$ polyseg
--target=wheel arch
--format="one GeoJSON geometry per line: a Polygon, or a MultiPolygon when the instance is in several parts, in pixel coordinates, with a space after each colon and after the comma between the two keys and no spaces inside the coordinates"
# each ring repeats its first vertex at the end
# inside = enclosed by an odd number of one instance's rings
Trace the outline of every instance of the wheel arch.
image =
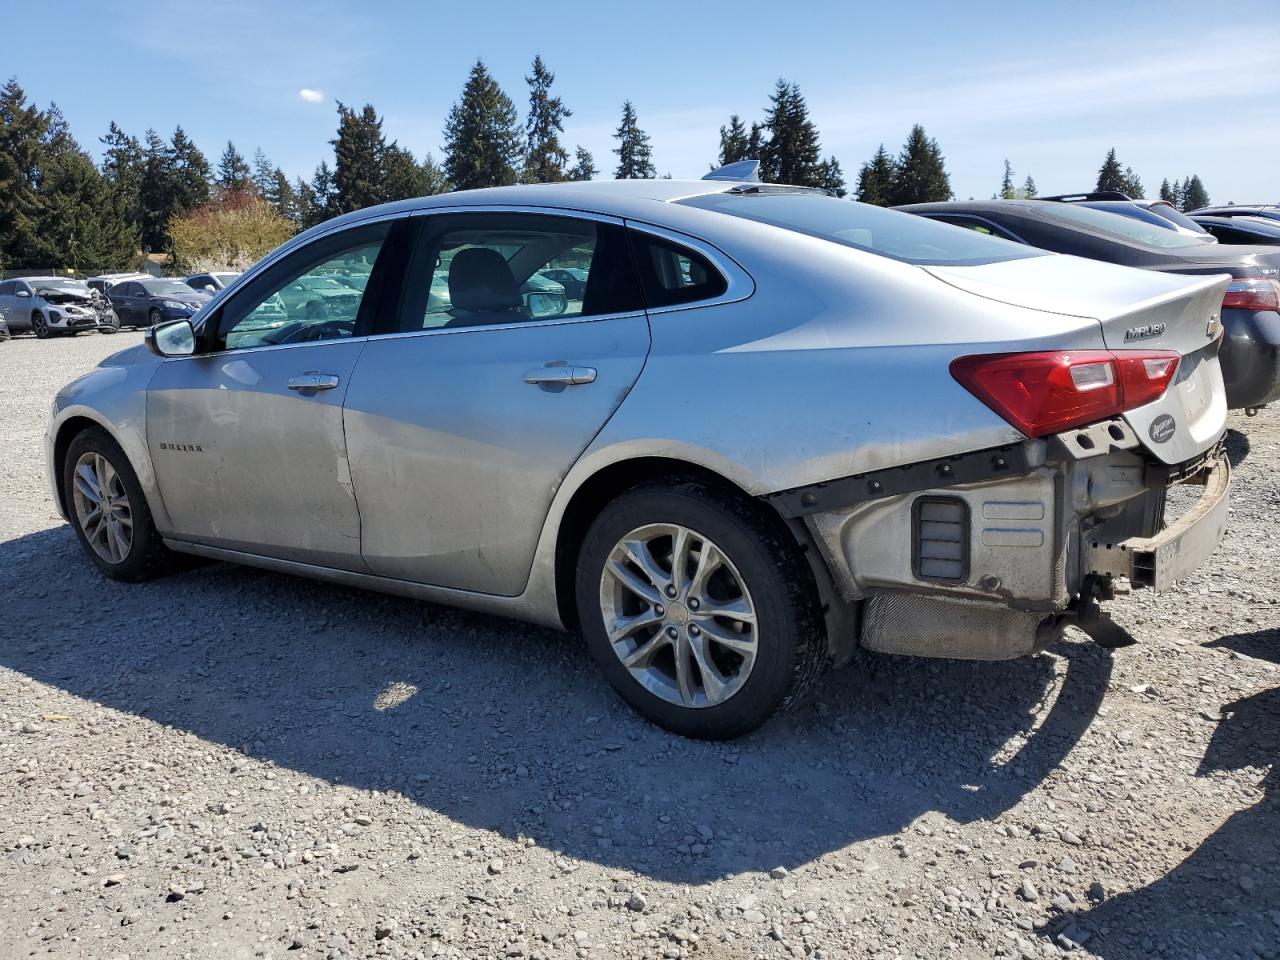
{"type": "Polygon", "coordinates": [[[826,623],[830,653],[838,661],[845,660],[846,646],[856,642],[856,632],[851,628],[855,611],[835,587],[825,560],[802,522],[785,520],[771,504],[753,496],[732,480],[711,468],[691,461],[667,456],[647,455],[612,462],[600,468],[577,487],[565,507],[559,523],[555,549],[555,595],[561,622],[570,630],[578,626],[575,581],[577,559],[588,528],[604,506],[628,490],[640,485],[663,481],[697,480],[713,486],[734,497],[757,505],[765,516],[789,537],[807,561],[826,623]]]}

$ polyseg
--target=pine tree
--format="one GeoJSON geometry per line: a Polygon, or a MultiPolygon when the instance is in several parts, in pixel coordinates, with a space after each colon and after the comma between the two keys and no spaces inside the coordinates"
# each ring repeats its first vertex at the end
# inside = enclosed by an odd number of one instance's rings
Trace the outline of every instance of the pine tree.
{"type": "Polygon", "coordinates": [[[1021,189],[1021,198],[1026,199],[1035,199],[1037,196],[1037,188],[1035,182],[1032,177],[1028,175],[1021,189]]]}
{"type": "Polygon", "coordinates": [[[1006,158],[1004,161],[1004,172],[998,197],[1002,199],[1015,199],[1016,193],[1013,180],[1014,174],[1010,161],[1006,158]]]}
{"type": "Polygon", "coordinates": [[[251,172],[248,164],[245,159],[234,146],[233,142],[229,140],[219,160],[217,182],[218,186],[225,191],[246,192],[251,184],[251,172]]]}
{"type": "Polygon", "coordinates": [[[1124,172],[1117,158],[1115,148],[1111,147],[1108,152],[1098,175],[1096,186],[1096,192],[1113,191],[1123,191],[1126,185],[1124,172]]]}
{"type": "Polygon", "coordinates": [[[515,184],[523,147],[516,108],[479,59],[472,68],[460,99],[451,109],[444,128],[445,150],[444,171],[454,189],[460,190],[515,184]]]}
{"type": "Polygon", "coordinates": [[[847,187],[838,161],[833,157],[829,157],[818,165],[816,186],[834,196],[842,198],[847,195],[847,187]]]}
{"type": "Polygon", "coordinates": [[[384,156],[384,200],[389,201],[432,195],[443,191],[443,173],[430,155],[420,164],[409,150],[392,143],[386,149],[384,156]]]}
{"type": "Polygon", "coordinates": [[[294,188],[281,168],[277,167],[274,172],[272,187],[267,199],[271,202],[280,215],[291,222],[296,222],[297,216],[296,204],[297,200],[294,188]]]}
{"type": "Polygon", "coordinates": [[[322,160],[315,170],[310,185],[312,201],[305,211],[304,226],[312,226],[336,216],[338,212],[333,173],[326,161],[322,160]]]}
{"type": "Polygon", "coordinates": [[[257,147],[254,154],[251,180],[253,188],[260,196],[266,197],[273,185],[275,167],[262,149],[257,147]]]}
{"type": "Polygon", "coordinates": [[[1140,180],[1131,167],[1126,166],[1122,177],[1121,191],[1132,199],[1140,199],[1144,198],[1144,189],[1140,180]]]}
{"type": "Polygon", "coordinates": [[[652,162],[652,150],[648,135],[638,126],[636,112],[631,101],[627,100],[623,105],[623,115],[619,126],[614,135],[619,144],[613,151],[620,158],[615,173],[615,179],[643,179],[656,177],[656,169],[652,162]]]}
{"type": "Polygon", "coordinates": [[[386,145],[382,130],[382,121],[371,104],[366,104],[359,113],[338,102],[339,122],[336,138],[331,142],[335,151],[334,189],[338,213],[346,213],[382,202],[384,190],[384,159],[386,145]]]}
{"type": "Polygon", "coordinates": [[[40,202],[37,192],[43,138],[48,128],[47,117],[34,105],[27,102],[25,91],[13,77],[0,90],[0,266],[7,269],[30,264],[38,249],[38,222],[40,214],[40,202]]]}
{"type": "Polygon", "coordinates": [[[929,138],[920,124],[913,127],[897,161],[895,174],[890,192],[891,205],[950,200],[953,195],[943,156],[936,140],[929,138]]]}
{"type": "Polygon", "coordinates": [[[120,210],[118,198],[90,158],[68,137],[66,141],[54,144],[42,162],[40,191],[41,201],[38,232],[41,249],[37,255],[40,263],[59,269],[109,269],[126,267],[133,261],[136,248],[135,238],[120,210]]]}
{"type": "Polygon", "coordinates": [[[712,169],[748,159],[759,159],[749,154],[750,144],[750,137],[747,127],[736,112],[730,117],[729,126],[720,126],[720,148],[718,162],[712,169]]]}
{"type": "Polygon", "coordinates": [[[420,165],[422,173],[421,181],[423,197],[448,192],[451,188],[443,167],[436,161],[432,153],[427,152],[420,165]]]}
{"type": "Polygon", "coordinates": [[[575,164],[568,174],[568,179],[574,181],[588,181],[594,179],[598,176],[598,171],[595,165],[593,155],[583,147],[577,145],[575,153],[575,164]]]}
{"type": "Polygon", "coordinates": [[[761,180],[799,186],[819,186],[823,173],[820,157],[821,149],[817,129],[809,118],[807,104],[796,84],[779,79],[766,110],[764,126],[769,132],[768,140],[764,144],[761,159],[761,180]]]}
{"type": "Polygon", "coordinates": [[[559,135],[564,131],[563,120],[573,114],[558,97],[552,97],[549,90],[556,77],[546,67],[539,55],[535,55],[532,67],[532,75],[525,78],[530,87],[530,103],[526,126],[527,149],[522,179],[525,183],[557,182],[567,178],[568,152],[560,142],[559,135]]]}
{"type": "Polygon", "coordinates": [[[293,221],[299,229],[307,229],[321,222],[323,218],[317,218],[316,194],[309,182],[300,176],[295,179],[293,186],[294,200],[293,221]]]}
{"type": "Polygon", "coordinates": [[[1187,180],[1183,191],[1181,209],[1188,212],[1210,205],[1210,198],[1199,176],[1194,174],[1187,180]]]}
{"type": "Polygon", "coordinates": [[[891,201],[891,194],[896,173],[896,162],[881,144],[871,160],[863,165],[859,172],[857,190],[857,199],[861,202],[881,206],[888,206],[891,201]]]}
{"type": "Polygon", "coordinates": [[[145,132],[139,183],[139,200],[141,241],[144,251],[161,251],[167,247],[167,222],[173,210],[173,193],[168,154],[165,142],[153,128],[145,132]]]}
{"type": "Polygon", "coordinates": [[[1174,190],[1170,185],[1168,178],[1164,178],[1161,183],[1159,190],[1158,196],[1160,200],[1172,203],[1175,201],[1175,194],[1174,190]]]}
{"type": "Polygon", "coordinates": [[[142,225],[141,204],[141,187],[143,160],[142,148],[137,139],[124,133],[115,122],[111,122],[108,133],[98,141],[104,146],[102,172],[113,193],[113,200],[124,219],[131,236],[139,243],[142,225]]]}
{"type": "Polygon", "coordinates": [[[210,197],[210,167],[206,158],[185,133],[179,125],[175,130],[168,149],[168,174],[172,191],[172,208],[169,212],[169,216],[184,214],[188,211],[207,203],[210,197]]]}

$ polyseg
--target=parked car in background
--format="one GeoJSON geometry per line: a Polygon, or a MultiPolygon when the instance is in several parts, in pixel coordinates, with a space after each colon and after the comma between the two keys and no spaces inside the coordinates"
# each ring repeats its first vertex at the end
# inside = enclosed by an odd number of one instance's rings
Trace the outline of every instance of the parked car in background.
{"type": "Polygon", "coordinates": [[[1224,217],[1260,217],[1271,220],[1280,220],[1280,204],[1246,204],[1242,205],[1212,205],[1188,212],[1190,216],[1208,215],[1224,217]]]}
{"type": "Polygon", "coordinates": [[[0,341],[6,341],[10,339],[11,334],[5,320],[0,315],[0,341]]]}
{"type": "Polygon", "coordinates": [[[46,442],[54,495],[92,562],[111,578],[139,581],[165,571],[175,550],[580,629],[608,681],[646,718],[685,735],[718,739],[744,734],[797,700],[831,661],[846,662],[859,644],[883,652],[993,660],[1029,654],[1076,622],[1102,643],[1117,641],[1098,605],[1117,576],[1156,590],[1188,575],[1219,543],[1227,514],[1228,463],[1219,452],[1227,417],[1214,322],[1228,280],[1138,271],[1050,253],[813,191],[736,181],[622,180],[480,189],[369,208],[308,230],[265,257],[194,319],[174,320],[58,393],[46,442]],[[259,307],[352,259],[372,264],[366,290],[272,331],[257,332],[259,307]],[[540,272],[570,258],[588,272],[583,300],[521,289],[540,272]],[[1195,508],[1164,527],[1166,486],[1184,480],[1203,485],[1195,508]],[[431,295],[443,263],[448,296],[431,295]]]}
{"type": "Polygon", "coordinates": [[[151,274],[136,272],[117,273],[100,275],[88,278],[85,282],[90,288],[95,290],[105,297],[112,286],[125,280],[144,279],[149,279],[151,274]]]}
{"type": "Polygon", "coordinates": [[[165,320],[189,317],[211,298],[209,294],[193,290],[181,280],[149,277],[145,279],[126,280],[109,287],[108,296],[122,326],[144,327],[152,326],[165,320]]]}
{"type": "Polygon", "coordinates": [[[212,295],[232,283],[240,274],[236,272],[207,272],[186,277],[184,281],[192,289],[212,295]]]}
{"type": "Polygon", "coordinates": [[[540,275],[561,285],[567,298],[571,300],[580,300],[584,297],[588,275],[588,271],[575,267],[560,267],[547,269],[540,272],[540,275]]]}
{"type": "Polygon", "coordinates": [[[1255,216],[1233,216],[1229,217],[1206,214],[1195,214],[1193,218],[1198,224],[1217,238],[1220,243],[1229,244],[1248,244],[1275,245],[1280,244],[1280,219],[1272,219],[1255,216]]]}
{"type": "Polygon", "coordinates": [[[119,322],[106,300],[82,281],[59,277],[24,277],[0,282],[0,314],[11,332],[30,331],[38,338],[71,335],[87,330],[98,330],[105,333],[115,333],[119,328],[119,322]]]}
{"type": "Polygon", "coordinates": [[[1230,408],[1251,411],[1280,398],[1280,251],[1273,247],[1232,245],[1189,241],[1184,234],[1076,203],[1035,200],[992,200],[907,205],[897,209],[1048,250],[1161,272],[1199,275],[1230,274],[1232,278],[1221,305],[1221,322],[1225,330],[1221,359],[1230,408]]]}
{"type": "Polygon", "coordinates": [[[1105,191],[1089,193],[1060,195],[1038,198],[1043,200],[1074,203],[1141,220],[1150,224],[1185,234],[1189,241],[1213,242],[1215,238],[1202,227],[1167,201],[1159,200],[1133,199],[1120,192],[1105,191]]]}

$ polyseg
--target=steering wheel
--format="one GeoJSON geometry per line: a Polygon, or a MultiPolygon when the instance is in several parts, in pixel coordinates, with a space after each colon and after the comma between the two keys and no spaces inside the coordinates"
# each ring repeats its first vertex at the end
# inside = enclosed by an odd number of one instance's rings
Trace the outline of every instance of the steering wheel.
{"type": "Polygon", "coordinates": [[[355,320],[342,319],[344,320],[328,320],[320,323],[310,324],[302,324],[282,338],[278,343],[300,343],[349,337],[354,334],[355,320]]]}

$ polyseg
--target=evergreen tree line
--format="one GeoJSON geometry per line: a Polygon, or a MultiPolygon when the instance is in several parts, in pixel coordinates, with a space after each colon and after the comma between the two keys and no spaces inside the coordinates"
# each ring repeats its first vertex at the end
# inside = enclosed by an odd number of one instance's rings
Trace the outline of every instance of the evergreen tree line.
{"type": "MultiPolygon", "coordinates": [[[[104,157],[99,167],[73,137],[56,104],[43,111],[31,103],[15,78],[0,88],[0,266],[123,267],[135,263],[138,251],[172,250],[171,224],[212,203],[231,210],[260,199],[296,230],[372,204],[458,189],[596,178],[601,174],[591,153],[578,145],[571,153],[562,141],[564,122],[573,113],[553,91],[555,76],[537,55],[526,78],[529,104],[524,119],[481,60],[475,63],[445,122],[443,162],[428,154],[420,158],[383,134],[383,120],[371,103],[356,109],[338,101],[332,162],[323,159],[310,178],[290,179],[258,148],[249,162],[232,141],[227,143],[214,169],[179,125],[168,140],[148,129],[140,140],[111,122],[101,141],[104,157]]],[[[798,85],[779,78],[759,120],[748,123],[735,113],[721,129],[717,165],[758,158],[761,180],[824,189],[839,197],[848,192],[839,162],[822,151],[820,137],[798,85]]],[[[953,193],[940,145],[916,124],[895,156],[882,144],[858,172],[854,195],[862,202],[886,206],[952,199],[953,193]]],[[[615,133],[616,179],[656,177],[650,138],[641,127],[633,102],[626,100],[615,133]]],[[[1112,148],[1099,171],[1096,188],[1143,197],[1143,185],[1132,169],[1121,165],[1112,148]]],[[[1161,184],[1160,197],[1185,210],[1208,204],[1208,193],[1197,175],[1161,184]]],[[[1030,175],[1018,186],[1008,159],[996,198],[1036,197],[1036,185],[1030,175]]]]}

